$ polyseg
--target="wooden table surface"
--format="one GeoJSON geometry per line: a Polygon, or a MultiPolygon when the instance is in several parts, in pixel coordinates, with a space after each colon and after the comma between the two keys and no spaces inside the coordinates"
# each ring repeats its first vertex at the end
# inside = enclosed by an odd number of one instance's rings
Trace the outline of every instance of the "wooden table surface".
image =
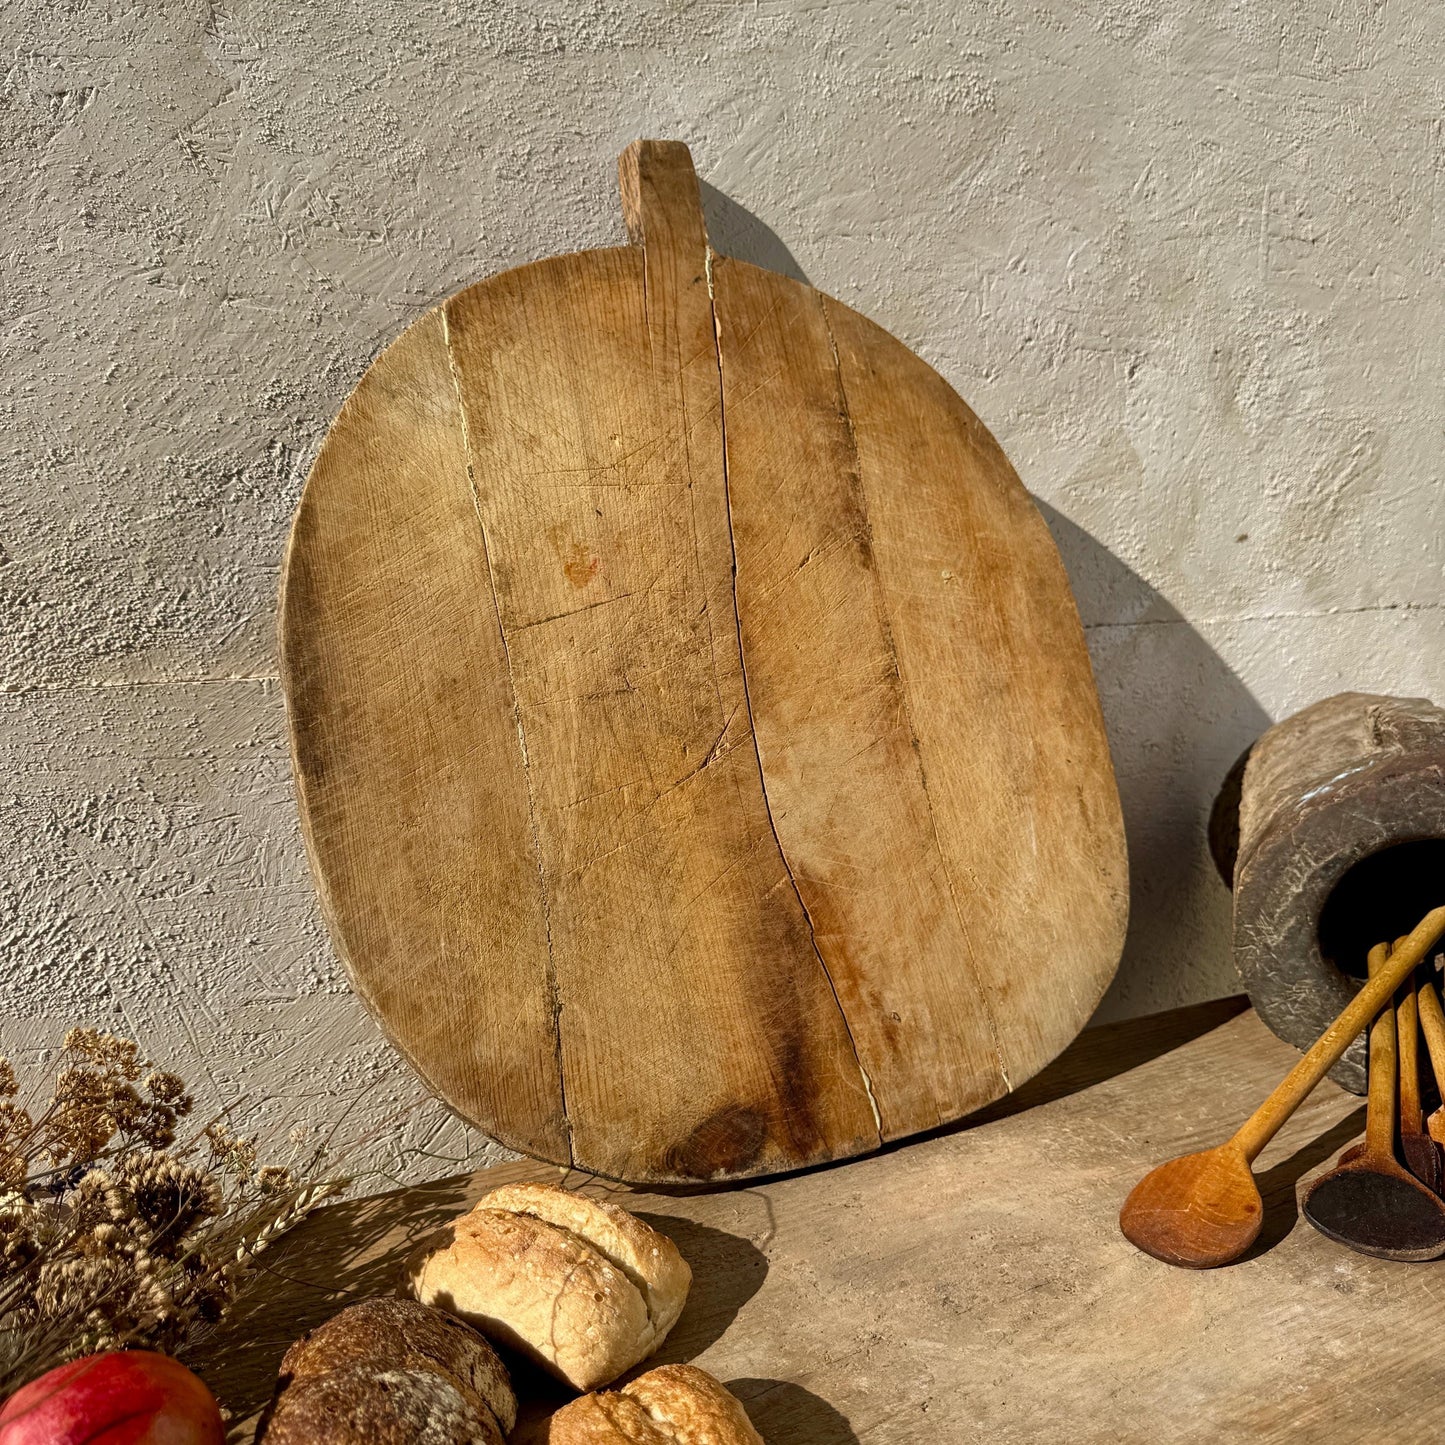
{"type": "MultiPolygon", "coordinates": [[[[696,1282],[684,1315],[654,1362],[692,1360],[709,1369],[740,1395],[769,1445],[921,1445],[925,1442],[1434,1441],[1445,1427],[1445,1277],[1440,1266],[1389,1264],[1361,1257],[1323,1239],[1297,1215],[1297,1190],[1363,1129],[1362,1101],[1325,1082],[1259,1162],[1267,1215],[1262,1241],[1242,1263],[1207,1274],[1176,1270],[1136,1253],[1116,1231],[1117,1208],[1129,1188],[1154,1162],[1225,1138],[1298,1056],[1233,1001],[1089,1031],[1040,1078],[965,1126],[872,1157],[746,1187],[692,1194],[637,1191],[575,1176],[568,1182],[611,1194],[673,1236],[692,1265],[696,1282]]],[[[410,1247],[501,1179],[558,1177],[559,1171],[526,1163],[335,1207],[306,1225],[275,1264],[269,1285],[198,1363],[220,1396],[242,1416],[261,1407],[288,1340],[350,1300],[391,1290],[410,1247]]]]}

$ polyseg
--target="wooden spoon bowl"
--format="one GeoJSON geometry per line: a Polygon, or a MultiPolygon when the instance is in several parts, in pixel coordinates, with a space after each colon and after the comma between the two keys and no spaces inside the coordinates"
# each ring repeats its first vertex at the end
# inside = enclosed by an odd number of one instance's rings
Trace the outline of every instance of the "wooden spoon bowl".
{"type": "Polygon", "coordinates": [[[1399,1164],[1363,1155],[1323,1175],[1309,1189],[1302,1207],[1309,1222],[1324,1235],[1361,1253],[1398,1261],[1423,1261],[1445,1255],[1445,1202],[1399,1164]]]}
{"type": "Polygon", "coordinates": [[[1232,1140],[1214,1148],[1171,1160],[1150,1171],[1132,1190],[1120,1212],[1121,1231],[1137,1248],[1169,1264],[1196,1269],[1214,1268],[1238,1258],[1255,1242],[1263,1222],[1263,1203],[1249,1163],[1242,1149],[1232,1140]]]}
{"type": "MultiPolygon", "coordinates": [[[[1442,1176],[1441,1149],[1433,1136],[1403,1134],[1400,1139],[1401,1151],[1410,1174],[1434,1193],[1440,1194],[1442,1176]]],[[[1340,1155],[1338,1165],[1344,1165],[1363,1159],[1367,1147],[1360,1143],[1351,1146],[1340,1155]]]]}

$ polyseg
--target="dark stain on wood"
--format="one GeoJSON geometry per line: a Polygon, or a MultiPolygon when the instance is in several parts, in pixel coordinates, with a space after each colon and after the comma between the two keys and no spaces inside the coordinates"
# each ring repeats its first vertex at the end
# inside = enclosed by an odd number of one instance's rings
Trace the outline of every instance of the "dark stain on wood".
{"type": "Polygon", "coordinates": [[[725,1106],[706,1118],[678,1145],[668,1151],[666,1165],[680,1177],[703,1180],[746,1170],[761,1154],[768,1135],[767,1122],[754,1110],[736,1104],[725,1106]]]}

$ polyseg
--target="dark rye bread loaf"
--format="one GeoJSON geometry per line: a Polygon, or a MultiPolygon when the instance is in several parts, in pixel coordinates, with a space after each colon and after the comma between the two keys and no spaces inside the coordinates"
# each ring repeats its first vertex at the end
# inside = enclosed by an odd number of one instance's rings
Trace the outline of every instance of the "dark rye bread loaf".
{"type": "Polygon", "coordinates": [[[503,1435],[474,1392],[465,1392],[448,1376],[426,1369],[379,1369],[362,1365],[349,1365],[336,1371],[302,1377],[286,1385],[276,1397],[258,1439],[268,1445],[502,1445],[503,1435]]]}
{"type": "Polygon", "coordinates": [[[448,1445],[453,1441],[497,1445],[515,1425],[516,1401],[505,1368],[486,1341],[465,1323],[410,1299],[380,1298],[359,1303],[339,1313],[294,1344],[283,1359],[276,1395],[258,1439],[272,1445],[346,1445],[364,1440],[391,1441],[393,1429],[403,1431],[396,1439],[448,1445]]]}

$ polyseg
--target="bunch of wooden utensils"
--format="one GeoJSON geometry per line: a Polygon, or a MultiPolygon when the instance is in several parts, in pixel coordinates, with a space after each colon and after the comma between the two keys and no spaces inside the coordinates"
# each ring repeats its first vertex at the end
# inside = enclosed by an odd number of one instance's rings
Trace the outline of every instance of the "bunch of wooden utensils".
{"type": "Polygon", "coordinates": [[[1445,1014],[1434,982],[1415,973],[1445,931],[1445,906],[1431,911],[1408,936],[1370,950],[1368,979],[1352,1001],[1259,1108],[1228,1141],[1212,1149],[1174,1159],[1154,1169],[1132,1190],[1119,1216],[1124,1235],[1141,1250],[1170,1264],[1205,1269],[1236,1261],[1258,1239],[1264,1208],[1250,1165],[1355,1038],[1369,1027],[1369,1070],[1365,1141],[1345,1151],[1335,1168],[1311,1183],[1302,1206],[1307,1219],[1324,1234],[1365,1254],[1399,1261],[1421,1261],[1445,1257],[1445,1200],[1441,1197],[1445,1107],[1433,1113],[1427,1128],[1422,1118],[1417,1043],[1423,1028],[1436,1080],[1445,1099],[1445,1014]]]}

